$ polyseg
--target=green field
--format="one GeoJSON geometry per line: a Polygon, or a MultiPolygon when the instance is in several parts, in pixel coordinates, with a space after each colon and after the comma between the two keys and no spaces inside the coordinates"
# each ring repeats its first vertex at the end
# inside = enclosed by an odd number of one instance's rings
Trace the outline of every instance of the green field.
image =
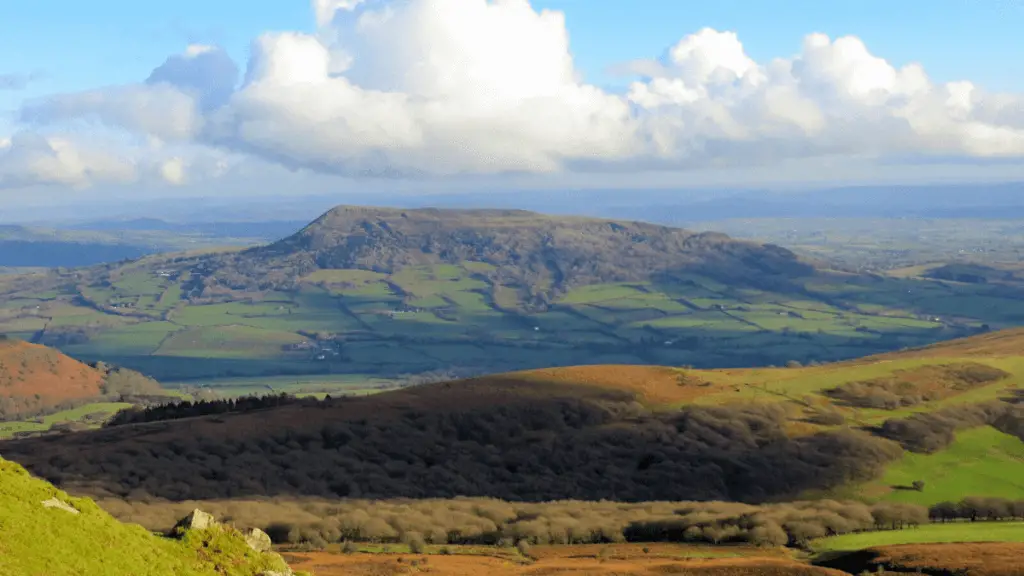
{"type": "Polygon", "coordinates": [[[306,375],[355,375],[388,379],[429,371],[488,373],[552,366],[621,363],[730,368],[844,360],[1024,323],[1024,286],[930,280],[909,274],[885,276],[815,268],[757,244],[725,243],[696,248],[678,248],[688,232],[641,224],[507,212],[421,211],[340,207],[265,250],[211,251],[147,256],[135,261],[80,269],[0,276],[0,332],[50,345],[83,360],[105,360],[139,370],[167,382],[306,375]],[[365,247],[345,244],[381,224],[391,231],[365,247]],[[341,260],[322,260],[329,251],[341,260]]]}
{"type": "Polygon", "coordinates": [[[959,522],[946,524],[929,524],[910,529],[855,533],[819,539],[812,543],[812,548],[816,553],[860,550],[871,547],[906,544],[981,542],[1024,542],[1024,522],[959,522]]]}
{"type": "Polygon", "coordinates": [[[311,376],[307,375],[287,376],[249,377],[164,382],[163,386],[172,390],[181,390],[199,388],[208,388],[223,397],[232,397],[252,395],[258,396],[273,393],[286,393],[298,396],[316,396],[321,397],[327,394],[365,395],[392,388],[402,383],[402,380],[377,378],[359,375],[329,374],[321,376],[311,376]]]}
{"type": "Polygon", "coordinates": [[[999,309],[1014,309],[1018,303],[976,293],[984,287],[933,288],[925,281],[889,280],[870,286],[844,283],[843,277],[807,279],[807,294],[731,288],[710,278],[691,274],[680,284],[638,282],[586,286],[570,290],[544,311],[532,312],[516,308],[520,295],[488,280],[486,263],[468,262],[462,264],[406,267],[391,275],[361,270],[319,270],[306,277],[297,291],[267,293],[256,299],[222,303],[188,303],[176,281],[156,274],[160,264],[133,264],[109,274],[110,278],[76,290],[96,306],[86,307],[72,295],[44,301],[35,290],[14,290],[2,295],[6,305],[0,312],[0,332],[31,335],[83,360],[110,360],[166,380],[204,379],[296,373],[322,373],[386,376],[458,367],[482,373],[554,365],[619,362],[679,365],[731,366],[837,360],[964,335],[982,323],[999,324],[999,309]],[[979,298],[972,319],[949,321],[922,318],[906,288],[909,282],[938,314],[948,306],[931,292],[946,296],[960,289],[966,298],[979,298]],[[285,347],[311,341],[311,333],[331,334],[341,352],[320,359],[315,349],[286,351],[285,347]],[[80,334],[71,340],[62,340],[61,331],[80,334]]]}
{"type": "Polygon", "coordinates": [[[53,425],[58,423],[73,422],[85,423],[92,427],[99,427],[102,421],[111,416],[120,410],[133,406],[127,403],[105,402],[98,402],[84,405],[76,408],[55,413],[29,421],[10,421],[0,422],[0,439],[7,438],[18,432],[31,432],[46,431],[53,425]]]}
{"type": "Polygon", "coordinates": [[[987,427],[958,432],[956,441],[948,448],[934,454],[906,453],[900,461],[888,467],[881,481],[886,486],[910,486],[916,479],[926,482],[924,491],[897,489],[885,496],[885,500],[929,505],[944,501],[958,501],[966,496],[986,496],[1024,500],[1024,441],[987,427]]]}

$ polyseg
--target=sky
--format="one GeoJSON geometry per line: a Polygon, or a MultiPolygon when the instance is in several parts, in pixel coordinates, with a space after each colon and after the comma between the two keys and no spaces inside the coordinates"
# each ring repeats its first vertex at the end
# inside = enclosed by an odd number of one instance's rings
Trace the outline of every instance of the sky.
{"type": "Polygon", "coordinates": [[[1024,0],[785,1],[741,0],[308,0],[240,1],[36,0],[0,3],[0,196],[5,204],[61,202],[92,198],[315,193],[336,189],[473,190],[540,188],[829,185],[856,182],[1024,179],[1024,0]]]}

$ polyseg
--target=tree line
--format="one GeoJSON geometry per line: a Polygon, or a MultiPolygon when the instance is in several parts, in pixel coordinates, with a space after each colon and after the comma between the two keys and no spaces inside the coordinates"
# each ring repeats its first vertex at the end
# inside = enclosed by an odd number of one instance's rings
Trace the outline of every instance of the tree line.
{"type": "Polygon", "coordinates": [[[386,544],[421,542],[432,544],[484,545],[506,547],[524,543],[528,545],[560,545],[631,542],[666,542],[718,544],[741,543],[768,546],[806,547],[815,538],[872,530],[899,530],[929,523],[927,507],[898,503],[865,504],[861,502],[825,500],[752,505],[730,502],[662,502],[630,503],[579,501],[525,503],[475,497],[441,500],[331,500],[327,499],[215,501],[173,503],[165,501],[131,502],[108,499],[99,502],[122,521],[138,523],[153,531],[169,531],[177,518],[198,506],[242,528],[260,527],[278,544],[304,544],[315,548],[342,542],[386,544]]]}
{"type": "Polygon", "coordinates": [[[983,521],[1024,520],[1024,500],[1017,500],[995,497],[968,497],[956,502],[946,501],[930,506],[928,513],[933,522],[946,522],[960,520],[968,520],[972,522],[983,521]]]}

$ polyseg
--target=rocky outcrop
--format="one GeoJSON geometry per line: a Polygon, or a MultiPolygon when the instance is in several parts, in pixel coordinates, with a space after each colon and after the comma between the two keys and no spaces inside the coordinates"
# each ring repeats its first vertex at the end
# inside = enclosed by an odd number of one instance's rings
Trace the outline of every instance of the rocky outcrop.
{"type": "Polygon", "coordinates": [[[271,538],[263,531],[258,528],[251,528],[241,532],[247,544],[254,550],[261,552],[265,552],[270,550],[272,546],[271,538]]]}
{"type": "MultiPolygon", "coordinates": [[[[244,540],[246,545],[254,551],[264,555],[268,555],[276,557],[281,570],[271,570],[262,572],[259,576],[293,576],[293,572],[279,555],[271,551],[272,545],[271,538],[262,530],[258,528],[251,528],[238,532],[244,540]]],[[[236,531],[233,527],[227,526],[217,521],[214,516],[197,508],[176,523],[173,533],[183,538],[191,531],[200,531],[222,529],[236,531]]]]}
{"type": "Polygon", "coordinates": [[[191,513],[179,521],[174,528],[175,532],[186,530],[205,530],[217,524],[215,518],[210,514],[202,511],[198,509],[194,509],[191,513]]]}

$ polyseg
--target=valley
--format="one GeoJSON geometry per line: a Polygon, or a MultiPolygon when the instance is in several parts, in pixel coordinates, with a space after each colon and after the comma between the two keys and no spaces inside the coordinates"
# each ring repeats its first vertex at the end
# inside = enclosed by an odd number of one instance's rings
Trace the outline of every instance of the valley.
{"type": "Polygon", "coordinates": [[[1024,316],[1024,290],[1015,282],[970,283],[903,274],[899,276],[832,271],[778,247],[731,240],[726,236],[627,222],[547,216],[517,211],[435,211],[338,207],[294,235],[266,247],[148,256],[132,262],[0,276],[0,333],[56,347],[83,361],[101,360],[139,370],[174,388],[193,383],[230,395],[261,386],[260,378],[277,378],[270,386],[304,394],[327,390],[300,384],[312,377],[339,383],[332,390],[373,388],[375,381],[398,383],[415,374],[442,373],[450,377],[543,367],[609,363],[741,367],[842,360],[1017,325],[1024,316]]]}

